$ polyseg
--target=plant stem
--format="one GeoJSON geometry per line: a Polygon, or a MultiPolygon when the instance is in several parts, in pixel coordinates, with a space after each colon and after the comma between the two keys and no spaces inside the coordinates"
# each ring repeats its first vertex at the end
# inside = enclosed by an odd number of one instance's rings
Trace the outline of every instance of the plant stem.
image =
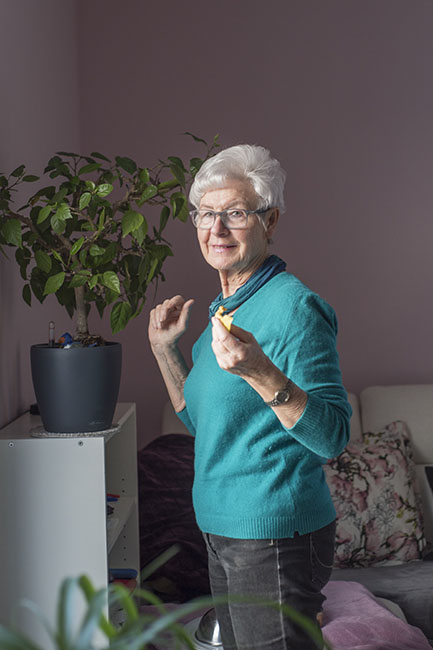
{"type": "Polygon", "coordinates": [[[74,287],[77,314],[76,317],[76,338],[79,339],[88,336],[88,324],[87,319],[86,306],[84,296],[84,286],[74,287]]]}

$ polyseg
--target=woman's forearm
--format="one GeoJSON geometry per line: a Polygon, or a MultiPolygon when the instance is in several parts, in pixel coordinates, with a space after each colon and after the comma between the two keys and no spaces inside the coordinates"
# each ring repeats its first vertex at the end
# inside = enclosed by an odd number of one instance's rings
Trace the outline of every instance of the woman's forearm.
{"type": "Polygon", "coordinates": [[[168,392],[171,401],[176,412],[182,411],[185,407],[184,390],[184,386],[189,370],[184,358],[176,344],[172,346],[153,346],[151,348],[157,362],[168,392]]]}
{"type": "MultiPolygon", "coordinates": [[[[262,398],[266,402],[271,401],[274,397],[276,392],[283,389],[287,383],[288,378],[276,367],[268,357],[264,357],[264,365],[260,373],[252,373],[244,378],[250,385],[262,398]]],[[[292,428],[303,414],[308,398],[307,394],[300,388],[291,381],[290,392],[290,397],[287,403],[275,407],[271,407],[282,424],[287,428],[292,428]]]]}

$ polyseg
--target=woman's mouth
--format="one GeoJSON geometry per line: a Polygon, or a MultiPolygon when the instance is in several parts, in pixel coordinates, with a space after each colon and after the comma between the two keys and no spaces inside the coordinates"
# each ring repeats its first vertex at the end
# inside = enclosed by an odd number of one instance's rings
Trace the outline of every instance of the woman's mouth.
{"type": "Polygon", "coordinates": [[[227,245],[217,244],[215,245],[211,245],[212,250],[216,252],[225,252],[230,249],[235,247],[235,245],[227,245]]]}

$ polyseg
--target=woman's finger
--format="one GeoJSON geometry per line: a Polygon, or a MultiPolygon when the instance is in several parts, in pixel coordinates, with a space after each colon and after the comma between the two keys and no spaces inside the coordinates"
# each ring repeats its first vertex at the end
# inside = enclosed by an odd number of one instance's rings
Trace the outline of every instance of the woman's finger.
{"type": "Polygon", "coordinates": [[[213,335],[218,338],[222,340],[226,340],[227,342],[234,341],[246,343],[250,343],[255,340],[253,335],[249,332],[233,324],[231,325],[230,332],[218,318],[212,317],[213,331],[213,335]]]}

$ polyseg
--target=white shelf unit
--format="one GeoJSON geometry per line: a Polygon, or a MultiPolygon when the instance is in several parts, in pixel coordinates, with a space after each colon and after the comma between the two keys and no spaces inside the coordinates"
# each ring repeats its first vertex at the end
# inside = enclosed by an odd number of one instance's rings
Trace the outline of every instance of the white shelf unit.
{"type": "MultiPolygon", "coordinates": [[[[131,568],[140,571],[137,484],[137,460],[135,403],[118,403],[113,421],[121,426],[113,437],[33,438],[29,432],[42,424],[40,418],[26,413],[0,431],[0,622],[9,624],[13,621],[43,647],[50,647],[45,631],[32,613],[21,607],[19,602],[24,598],[33,601],[51,624],[55,623],[59,586],[65,577],[87,574],[97,589],[107,585],[108,568],[131,568]],[[106,518],[106,492],[119,495],[113,515],[106,518]]],[[[84,602],[77,602],[75,609],[77,623],[81,618],[84,602]]]]}

